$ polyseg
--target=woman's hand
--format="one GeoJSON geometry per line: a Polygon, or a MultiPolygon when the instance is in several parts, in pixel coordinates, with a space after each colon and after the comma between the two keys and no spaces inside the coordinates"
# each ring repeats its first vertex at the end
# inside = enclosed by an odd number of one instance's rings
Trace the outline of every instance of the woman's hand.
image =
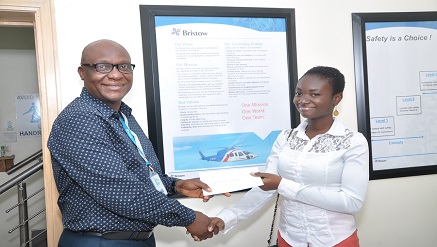
{"type": "Polygon", "coordinates": [[[211,217],[211,221],[208,227],[208,231],[214,233],[214,235],[216,235],[220,232],[219,231],[224,229],[225,225],[224,221],[220,218],[216,217],[211,217]]]}
{"type": "Polygon", "coordinates": [[[267,173],[255,172],[257,173],[251,173],[252,176],[261,178],[264,184],[263,186],[260,186],[258,187],[265,191],[272,190],[276,190],[278,187],[282,179],[283,178],[275,174],[267,173]]]}

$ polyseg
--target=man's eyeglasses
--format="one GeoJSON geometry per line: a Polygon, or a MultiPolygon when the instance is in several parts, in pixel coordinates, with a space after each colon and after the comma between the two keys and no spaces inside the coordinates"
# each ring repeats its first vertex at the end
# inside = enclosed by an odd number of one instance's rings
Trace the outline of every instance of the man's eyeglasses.
{"type": "Polygon", "coordinates": [[[120,73],[121,73],[125,74],[132,73],[135,67],[135,65],[134,64],[126,63],[121,64],[101,63],[97,63],[93,64],[81,64],[81,66],[92,67],[94,67],[97,72],[104,73],[104,74],[109,73],[112,71],[115,66],[116,66],[120,73]]]}

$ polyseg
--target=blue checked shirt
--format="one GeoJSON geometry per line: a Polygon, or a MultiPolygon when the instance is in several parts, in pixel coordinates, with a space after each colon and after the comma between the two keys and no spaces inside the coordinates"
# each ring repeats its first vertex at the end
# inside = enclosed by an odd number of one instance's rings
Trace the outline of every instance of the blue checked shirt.
{"type": "MultiPolygon", "coordinates": [[[[51,153],[54,176],[59,193],[58,204],[61,210],[64,227],[74,231],[94,231],[98,232],[113,231],[147,231],[153,229],[157,224],[168,226],[186,226],[192,223],[196,217],[194,211],[184,206],[177,201],[168,197],[155,189],[149,178],[149,172],[135,145],[125,132],[119,120],[119,114],[103,102],[95,98],[84,88],[80,96],[71,103],[63,110],[54,123],[48,142],[48,147],[51,153]]],[[[120,110],[128,119],[130,129],[138,135],[145,154],[155,171],[159,174],[167,191],[171,191],[171,184],[174,179],[162,174],[158,160],[150,142],[131,113],[132,109],[122,102],[120,110]]]]}

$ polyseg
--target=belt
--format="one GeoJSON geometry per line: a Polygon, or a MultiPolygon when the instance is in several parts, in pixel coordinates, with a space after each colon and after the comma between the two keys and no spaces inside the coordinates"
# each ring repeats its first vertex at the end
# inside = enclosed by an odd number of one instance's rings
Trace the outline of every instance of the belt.
{"type": "Polygon", "coordinates": [[[72,232],[83,235],[102,237],[102,238],[110,240],[147,240],[153,233],[153,231],[109,231],[101,233],[97,232],[85,231],[72,231],[72,232]]]}

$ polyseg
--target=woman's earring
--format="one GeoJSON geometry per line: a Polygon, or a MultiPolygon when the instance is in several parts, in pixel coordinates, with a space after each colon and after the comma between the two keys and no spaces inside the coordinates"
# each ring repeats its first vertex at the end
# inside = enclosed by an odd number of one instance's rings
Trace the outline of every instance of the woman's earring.
{"type": "Polygon", "coordinates": [[[336,118],[339,114],[339,111],[337,110],[337,106],[335,106],[333,114],[336,118]]]}

